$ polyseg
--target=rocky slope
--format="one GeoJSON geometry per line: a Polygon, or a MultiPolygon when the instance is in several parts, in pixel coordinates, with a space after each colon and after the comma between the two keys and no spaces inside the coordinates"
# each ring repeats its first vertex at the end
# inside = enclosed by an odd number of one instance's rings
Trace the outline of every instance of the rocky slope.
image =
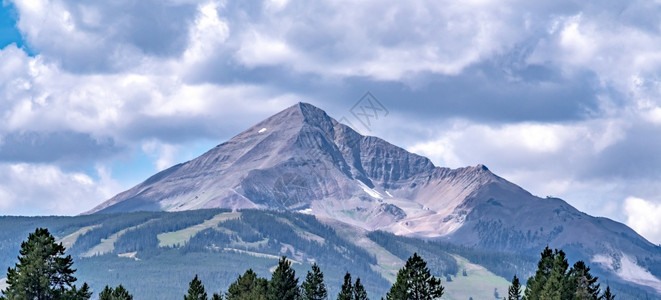
{"type": "Polygon", "coordinates": [[[579,211],[560,199],[537,197],[492,173],[484,165],[455,169],[436,167],[429,159],[406,151],[379,138],[361,135],[330,117],[322,110],[309,104],[299,103],[261,122],[195,159],[172,167],[153,176],[142,183],[97,206],[88,213],[124,212],[146,210],[182,211],[203,208],[250,208],[300,211],[340,221],[369,230],[385,230],[401,235],[441,239],[467,246],[534,255],[546,245],[564,248],[573,257],[590,261],[621,280],[642,285],[661,292],[661,250],[624,225],[607,219],[592,217],[579,211]]]}

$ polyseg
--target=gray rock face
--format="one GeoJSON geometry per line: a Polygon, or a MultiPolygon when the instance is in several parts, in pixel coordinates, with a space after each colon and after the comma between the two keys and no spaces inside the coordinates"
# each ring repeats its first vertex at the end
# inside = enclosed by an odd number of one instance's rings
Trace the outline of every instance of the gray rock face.
{"type": "Polygon", "coordinates": [[[281,209],[303,209],[312,207],[315,201],[324,201],[324,205],[339,204],[350,207],[346,201],[366,202],[361,206],[369,206],[370,212],[393,212],[393,217],[402,218],[403,211],[393,209],[383,209],[382,196],[375,189],[390,189],[409,188],[420,177],[428,176],[436,169],[428,159],[408,152],[377,138],[361,136],[353,130],[329,117],[325,112],[309,104],[299,103],[258,124],[193,160],[172,167],[153,176],[137,186],[112,198],[93,209],[88,213],[142,210],[165,210],[172,211],[213,207],[281,209]]]}
{"type": "Polygon", "coordinates": [[[246,208],[294,210],[334,219],[370,230],[380,229],[404,235],[443,239],[468,246],[530,254],[536,254],[546,245],[563,248],[577,257],[600,265],[625,281],[641,284],[661,291],[661,269],[661,250],[624,225],[607,219],[592,217],[579,211],[560,199],[537,197],[492,173],[484,165],[455,169],[435,167],[429,159],[406,151],[376,137],[364,136],[331,118],[322,110],[309,104],[299,103],[265,120],[192,160],[172,167],[99,205],[87,213],[123,212],[143,210],[159,210],[174,211],[216,207],[237,209],[246,208]]]}

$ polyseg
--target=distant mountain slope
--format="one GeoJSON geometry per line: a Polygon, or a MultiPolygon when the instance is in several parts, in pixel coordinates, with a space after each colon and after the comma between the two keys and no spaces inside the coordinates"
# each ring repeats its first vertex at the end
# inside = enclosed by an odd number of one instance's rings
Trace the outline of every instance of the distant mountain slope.
{"type": "Polygon", "coordinates": [[[456,244],[486,249],[533,255],[546,245],[566,249],[572,257],[594,263],[606,273],[630,283],[646,286],[661,293],[661,250],[624,225],[607,219],[593,217],[579,211],[560,199],[537,197],[491,172],[484,165],[455,169],[436,167],[429,159],[406,151],[379,138],[361,135],[330,117],[322,110],[309,104],[299,103],[261,122],[195,159],[169,168],[94,208],[89,213],[147,211],[179,211],[203,208],[220,208],[237,209],[250,208],[301,211],[320,217],[336,220],[369,230],[384,230],[400,235],[439,239],[456,244]]]}
{"type": "MultiPolygon", "coordinates": [[[[385,294],[398,268],[402,267],[407,256],[412,254],[412,246],[404,252],[391,253],[382,248],[380,256],[373,253],[374,247],[365,247],[352,242],[352,236],[345,235],[345,230],[356,232],[362,230],[345,224],[343,230],[337,231],[309,215],[295,213],[253,210],[236,212],[216,209],[170,213],[160,212],[147,212],[84,216],[69,218],[45,217],[0,217],[0,224],[6,231],[0,240],[0,268],[6,269],[15,263],[21,242],[35,226],[48,227],[59,241],[69,241],[68,253],[73,255],[79,280],[88,282],[97,293],[107,284],[114,286],[122,284],[135,294],[136,299],[180,299],[187,289],[187,284],[195,274],[199,274],[209,292],[226,291],[228,285],[247,269],[252,268],[261,276],[269,278],[271,269],[282,254],[293,260],[298,277],[301,282],[313,261],[321,266],[331,295],[337,295],[345,272],[350,271],[354,277],[360,277],[372,298],[377,299],[385,294]],[[90,250],[99,249],[103,245],[105,250],[89,257],[90,250]],[[383,261],[382,256],[390,256],[390,261],[383,261]],[[112,243],[107,243],[112,236],[112,243]]],[[[442,250],[424,254],[436,276],[457,275],[459,271],[456,259],[442,250]]],[[[496,287],[502,289],[507,280],[498,277],[499,285],[487,286],[488,294],[496,287]]],[[[459,293],[471,292],[459,285],[455,290],[459,293]]],[[[367,231],[360,233],[368,242],[367,231]]]]}
{"type": "MultiPolygon", "coordinates": [[[[508,279],[516,274],[525,280],[535,270],[538,254],[530,256],[469,248],[442,242],[432,242],[395,235],[381,231],[370,231],[331,219],[318,220],[313,216],[298,213],[257,210],[230,212],[221,208],[178,212],[148,212],[92,215],[72,217],[0,217],[0,268],[5,270],[16,262],[20,244],[35,227],[48,227],[58,240],[69,245],[67,252],[74,257],[79,282],[88,282],[97,294],[105,285],[124,285],[139,299],[180,299],[187,289],[187,284],[196,273],[200,276],[209,292],[222,291],[244,271],[250,267],[260,275],[268,278],[280,255],[286,255],[293,260],[297,276],[302,280],[313,261],[319,264],[324,273],[330,295],[337,295],[345,271],[350,271],[354,278],[359,277],[367,289],[371,299],[377,299],[385,294],[405,260],[415,252],[423,256],[434,275],[441,277],[448,293],[444,299],[486,299],[497,288],[501,295],[505,294],[508,279]],[[106,252],[87,257],[91,250],[101,248],[106,252]],[[449,275],[454,282],[446,281],[449,275]],[[467,268],[467,276],[462,275],[467,268]]],[[[608,282],[618,295],[618,299],[644,299],[649,291],[626,285],[616,278],[602,277],[601,282],[608,282]]]]}

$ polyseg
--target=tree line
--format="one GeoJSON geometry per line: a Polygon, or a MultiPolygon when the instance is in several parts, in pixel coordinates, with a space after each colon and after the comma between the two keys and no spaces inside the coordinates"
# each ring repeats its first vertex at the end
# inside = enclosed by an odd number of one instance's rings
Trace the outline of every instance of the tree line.
{"type": "Polygon", "coordinates": [[[610,286],[606,287],[605,291],[601,293],[600,285],[597,278],[590,273],[590,268],[582,261],[577,261],[570,269],[564,251],[556,249],[552,250],[547,246],[541,254],[537,270],[534,275],[527,280],[525,291],[523,294],[519,279],[515,274],[508,290],[507,300],[534,300],[538,299],[549,300],[611,300],[615,299],[615,295],[611,293],[610,286]]]}
{"type": "MultiPolygon", "coordinates": [[[[300,286],[298,280],[289,260],[282,256],[270,280],[258,277],[251,269],[248,270],[229,286],[228,291],[224,294],[215,293],[209,298],[201,281],[195,276],[189,284],[188,294],[184,296],[184,300],[218,300],[222,299],[229,300],[325,300],[329,298],[324,279],[323,273],[315,262],[300,286]]],[[[386,300],[424,300],[439,299],[443,294],[444,290],[439,279],[431,275],[425,261],[419,255],[415,254],[407,260],[406,265],[398,271],[397,279],[386,296],[386,300]]],[[[367,293],[359,278],[353,281],[350,273],[346,272],[340,291],[336,297],[337,300],[369,300],[367,293]]]]}
{"type": "MultiPolygon", "coordinates": [[[[21,243],[18,260],[14,268],[9,268],[7,274],[7,288],[1,291],[0,300],[32,299],[37,300],[86,300],[91,298],[92,292],[86,282],[79,287],[74,284],[77,280],[74,274],[72,255],[65,255],[65,247],[55,242],[55,238],[44,228],[37,228],[34,233],[30,233],[27,240],[21,243]]],[[[300,285],[290,261],[284,256],[279,259],[278,264],[270,279],[260,277],[250,268],[233,282],[225,293],[214,293],[209,297],[202,282],[196,275],[189,284],[189,289],[184,296],[184,300],[253,300],[322,300],[329,299],[323,273],[317,264],[313,264],[300,285]]],[[[528,280],[524,292],[517,275],[513,277],[506,300],[562,300],[611,300],[615,298],[608,286],[602,293],[597,278],[590,273],[590,268],[582,261],[578,261],[570,268],[564,252],[558,249],[552,250],[547,246],[541,254],[537,270],[528,280]]],[[[427,263],[415,252],[397,274],[396,280],[386,295],[385,300],[423,300],[439,299],[444,293],[444,289],[439,278],[432,276],[427,263]]],[[[346,272],[337,300],[368,300],[367,293],[359,277],[353,281],[350,273],[346,272]]],[[[121,285],[114,287],[106,286],[99,294],[99,300],[133,300],[133,295],[121,285]]]]}
{"type": "MultiPolygon", "coordinates": [[[[89,300],[93,294],[88,284],[84,283],[79,287],[74,284],[77,280],[71,255],[65,255],[65,247],[55,242],[55,239],[46,228],[37,228],[34,233],[30,233],[27,240],[21,243],[18,260],[14,268],[9,268],[7,274],[7,288],[1,291],[0,300],[89,300]]],[[[307,274],[304,282],[300,285],[290,261],[284,256],[279,259],[278,265],[269,280],[258,277],[250,268],[229,286],[227,293],[214,293],[210,298],[197,274],[189,284],[188,293],[184,296],[184,300],[203,300],[214,299],[241,300],[245,299],[274,300],[329,299],[322,272],[315,262],[307,274]]],[[[409,258],[405,266],[399,270],[396,281],[386,296],[387,300],[414,299],[438,299],[444,292],[439,279],[432,275],[424,260],[416,254],[409,258]]],[[[359,278],[352,282],[351,274],[347,271],[341,290],[337,296],[337,300],[368,300],[367,293],[359,278]]],[[[99,293],[99,300],[132,300],[133,296],[121,284],[115,288],[107,286],[99,293]]]]}

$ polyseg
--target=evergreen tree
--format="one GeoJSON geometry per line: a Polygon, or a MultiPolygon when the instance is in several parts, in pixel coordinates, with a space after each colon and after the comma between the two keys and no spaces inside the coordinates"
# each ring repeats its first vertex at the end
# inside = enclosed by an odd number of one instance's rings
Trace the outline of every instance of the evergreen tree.
{"type": "Polygon", "coordinates": [[[113,291],[114,300],[131,300],[134,298],[133,297],[121,284],[113,291]]]}
{"type": "Polygon", "coordinates": [[[223,300],[223,298],[222,294],[215,293],[213,294],[211,299],[214,300],[223,300]]]}
{"type": "Polygon", "coordinates": [[[541,299],[558,300],[567,299],[571,299],[571,295],[573,291],[569,288],[567,275],[568,263],[565,256],[565,253],[561,250],[556,249],[553,258],[553,262],[551,271],[541,293],[541,299]]]}
{"type": "Polygon", "coordinates": [[[324,300],[328,299],[328,297],[323,274],[316,263],[311,266],[312,270],[307,272],[306,279],[301,285],[301,298],[304,300],[324,300]]]}
{"type": "Polygon", "coordinates": [[[522,299],[533,300],[539,299],[549,277],[550,276],[552,267],[553,267],[554,257],[553,251],[547,246],[546,247],[541,254],[540,262],[539,260],[538,264],[538,268],[534,276],[533,276],[528,279],[524,297],[522,299]]]}
{"type": "Polygon", "coordinates": [[[252,269],[248,269],[244,274],[239,276],[235,282],[230,285],[226,294],[226,300],[266,300],[267,288],[268,283],[266,279],[257,277],[257,274],[252,269]]]}
{"type": "Polygon", "coordinates": [[[354,300],[369,300],[368,296],[367,298],[367,293],[359,278],[357,278],[354,285],[353,289],[354,295],[354,300]]]}
{"type": "Polygon", "coordinates": [[[207,294],[204,287],[202,283],[198,278],[198,277],[197,273],[194,278],[189,284],[188,295],[184,296],[184,300],[207,300],[208,298],[207,294]]]}
{"type": "Polygon", "coordinates": [[[547,246],[542,253],[536,274],[528,280],[528,284],[523,299],[530,300],[542,299],[557,300],[563,299],[586,300],[595,300],[602,299],[600,295],[600,286],[597,282],[598,278],[593,276],[590,272],[590,268],[582,261],[578,261],[568,271],[568,264],[565,253],[561,250],[556,249],[553,251],[547,246]]]}
{"type": "Polygon", "coordinates": [[[99,300],[132,300],[133,296],[120,284],[117,288],[110,288],[107,284],[101,293],[99,295],[99,300]]]}
{"type": "Polygon", "coordinates": [[[112,299],[112,295],[113,289],[106,285],[104,289],[99,293],[99,300],[108,300],[112,299]]]}
{"type": "MultiPolygon", "coordinates": [[[[91,298],[92,294],[89,287],[85,282],[82,287],[79,289],[74,285],[71,289],[65,291],[60,295],[52,299],[71,300],[87,300],[91,298]]],[[[0,299],[4,300],[5,298],[0,297],[0,299]]]]}
{"type": "Polygon", "coordinates": [[[85,282],[79,290],[75,285],[74,285],[72,289],[65,292],[64,295],[63,299],[74,300],[85,300],[90,299],[93,293],[91,292],[89,287],[87,283],[85,282]]]}
{"type": "Polygon", "coordinates": [[[298,278],[295,277],[295,271],[291,268],[291,264],[284,255],[279,261],[278,265],[272,276],[271,280],[268,282],[267,299],[270,300],[294,300],[298,298],[298,278]]]}
{"type": "Polygon", "coordinates": [[[426,265],[426,262],[414,252],[414,255],[408,259],[405,266],[398,273],[396,282],[386,296],[387,300],[428,300],[440,298],[443,294],[444,289],[441,284],[441,281],[432,275],[426,265]]]}
{"type": "Polygon", "coordinates": [[[590,268],[582,261],[577,261],[570,270],[568,275],[569,277],[569,293],[573,292],[575,299],[581,300],[586,299],[591,300],[595,300],[599,299],[600,290],[600,286],[597,282],[598,278],[590,274],[590,268]]]}
{"type": "Polygon", "coordinates": [[[601,297],[600,299],[607,300],[613,300],[615,299],[615,295],[611,293],[610,288],[608,285],[604,293],[601,297]]]}
{"type": "Polygon", "coordinates": [[[344,277],[344,281],[340,291],[337,297],[337,300],[353,300],[354,293],[353,288],[351,276],[349,272],[347,272],[344,277]]]}
{"type": "Polygon", "coordinates": [[[519,279],[515,274],[512,280],[511,284],[508,290],[508,295],[507,300],[520,300],[521,298],[521,288],[519,279]]]}
{"type": "Polygon", "coordinates": [[[64,256],[65,248],[60,244],[55,243],[55,239],[46,228],[37,228],[34,233],[30,233],[27,241],[21,243],[19,261],[14,268],[9,268],[6,283],[9,287],[2,291],[3,297],[10,300],[19,299],[89,299],[92,295],[86,282],[79,290],[73,283],[77,280],[73,275],[76,270],[72,268],[73,260],[70,255],[64,256]]]}
{"type": "Polygon", "coordinates": [[[402,300],[400,299],[409,300],[408,293],[408,275],[404,268],[399,270],[396,278],[396,282],[392,285],[390,290],[386,295],[386,300],[402,300]]]}

